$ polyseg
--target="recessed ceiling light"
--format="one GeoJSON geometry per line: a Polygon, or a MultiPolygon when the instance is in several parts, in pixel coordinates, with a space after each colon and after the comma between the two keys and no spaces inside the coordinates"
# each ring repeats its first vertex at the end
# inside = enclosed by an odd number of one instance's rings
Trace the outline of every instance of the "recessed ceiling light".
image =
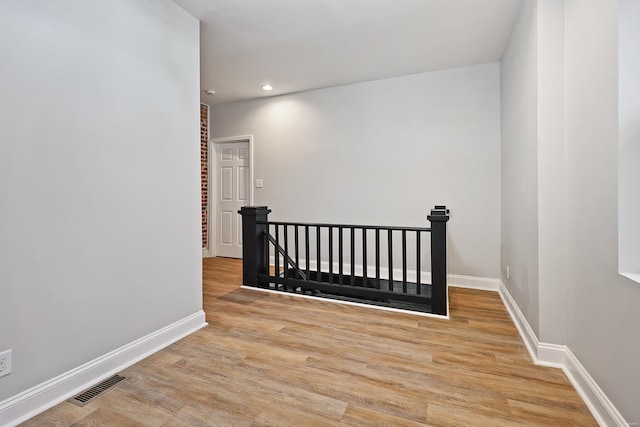
{"type": "Polygon", "coordinates": [[[206,90],[206,94],[209,95],[215,95],[216,93],[216,91],[214,90],[206,90]]]}
{"type": "Polygon", "coordinates": [[[270,91],[274,88],[271,85],[267,84],[266,84],[262,86],[262,89],[266,91],[270,91]]]}

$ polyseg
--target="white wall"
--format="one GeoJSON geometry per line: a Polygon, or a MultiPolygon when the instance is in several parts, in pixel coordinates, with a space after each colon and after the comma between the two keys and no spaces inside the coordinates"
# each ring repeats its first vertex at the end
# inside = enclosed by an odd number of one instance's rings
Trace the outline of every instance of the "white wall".
{"type": "Polygon", "coordinates": [[[538,238],[538,157],[537,150],[538,92],[538,60],[537,1],[525,0],[501,61],[501,187],[502,191],[501,232],[502,248],[501,253],[502,279],[527,319],[535,333],[539,335],[538,238]],[[510,279],[506,277],[506,266],[510,268],[510,279]]]}
{"type": "Polygon", "coordinates": [[[639,165],[640,161],[640,53],[640,2],[636,0],[619,0],[619,26],[619,49],[620,55],[619,64],[619,199],[619,231],[619,267],[622,272],[635,274],[636,280],[640,282],[640,220],[640,169],[639,165]]]}
{"type": "Polygon", "coordinates": [[[567,0],[565,11],[565,116],[567,156],[568,216],[568,320],[567,341],[570,348],[629,422],[640,421],[639,391],[640,377],[640,341],[637,336],[640,323],[640,285],[618,275],[618,116],[618,11],[617,2],[597,0],[567,0]]]}
{"type": "Polygon", "coordinates": [[[267,205],[273,210],[272,219],[365,224],[428,226],[427,215],[435,204],[447,204],[451,209],[449,252],[451,257],[449,273],[499,278],[500,224],[500,144],[499,68],[497,63],[469,67],[414,75],[257,100],[218,105],[211,108],[212,138],[251,134],[255,136],[255,177],[264,179],[264,188],[255,190],[255,205],[267,205]]]}
{"type": "Polygon", "coordinates": [[[201,310],[201,264],[199,202],[199,57],[198,22],[171,1],[129,0],[94,2],[60,0],[32,1],[11,0],[0,2],[0,267],[0,350],[13,348],[13,373],[0,379],[0,401],[201,310]]]}

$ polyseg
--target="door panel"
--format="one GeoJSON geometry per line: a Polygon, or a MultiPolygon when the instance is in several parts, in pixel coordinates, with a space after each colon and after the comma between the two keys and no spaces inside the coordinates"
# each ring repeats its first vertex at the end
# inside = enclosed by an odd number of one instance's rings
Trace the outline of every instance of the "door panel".
{"type": "Polygon", "coordinates": [[[221,211],[221,223],[222,227],[221,228],[222,232],[221,235],[220,244],[225,245],[232,245],[233,243],[232,235],[233,225],[233,218],[234,216],[232,212],[228,211],[221,211]]]}
{"type": "Polygon", "coordinates": [[[242,166],[238,168],[238,195],[237,197],[239,201],[248,202],[249,200],[250,189],[249,186],[249,166],[242,166]]]}
{"type": "Polygon", "coordinates": [[[221,175],[220,180],[221,186],[221,190],[220,192],[222,201],[232,201],[233,189],[233,167],[221,167],[221,175]]]}
{"type": "Polygon", "coordinates": [[[216,198],[217,233],[216,242],[216,255],[225,257],[242,258],[242,226],[241,217],[237,212],[243,206],[250,204],[251,177],[250,172],[250,154],[248,142],[216,144],[216,165],[217,173],[213,176],[219,176],[216,198]]]}

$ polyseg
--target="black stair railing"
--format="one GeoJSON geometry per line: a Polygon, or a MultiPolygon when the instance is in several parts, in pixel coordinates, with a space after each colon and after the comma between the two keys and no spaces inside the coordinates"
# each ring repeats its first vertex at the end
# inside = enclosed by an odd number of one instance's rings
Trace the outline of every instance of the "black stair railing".
{"type": "Polygon", "coordinates": [[[268,215],[271,211],[265,206],[241,207],[243,239],[243,285],[348,300],[428,312],[443,315],[447,314],[446,239],[446,224],[449,218],[449,210],[444,206],[436,206],[427,217],[431,224],[431,228],[282,222],[268,221],[268,215]],[[424,235],[430,235],[431,283],[422,282],[421,271],[423,252],[422,241],[424,235]],[[396,278],[394,271],[396,252],[400,252],[401,272],[396,278]],[[411,258],[415,277],[410,279],[408,265],[411,258]],[[360,273],[356,270],[357,256],[362,266],[360,273]],[[386,249],[387,257],[383,261],[381,248],[386,249]],[[386,275],[381,272],[383,262],[386,262],[386,275]],[[414,246],[409,245],[408,240],[412,235],[414,246]]]}

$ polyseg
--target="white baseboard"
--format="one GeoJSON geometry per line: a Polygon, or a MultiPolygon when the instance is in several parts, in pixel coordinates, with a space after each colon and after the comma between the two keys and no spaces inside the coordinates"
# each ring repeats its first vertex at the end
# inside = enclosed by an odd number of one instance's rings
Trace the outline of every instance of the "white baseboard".
{"type": "Polygon", "coordinates": [[[541,342],[537,341],[537,346],[536,357],[534,361],[537,365],[546,366],[564,369],[566,362],[566,355],[569,350],[567,346],[541,342]]]}
{"type": "Polygon", "coordinates": [[[493,291],[499,291],[501,282],[500,279],[486,278],[482,277],[447,274],[447,280],[448,286],[453,287],[467,288],[469,289],[493,291]]]}
{"type": "Polygon", "coordinates": [[[91,386],[126,368],[207,325],[204,311],[201,310],[180,320],[73,369],[5,400],[0,403],[0,426],[15,426],[73,396],[91,386]]]}
{"type": "Polygon", "coordinates": [[[627,427],[630,425],[624,418],[573,353],[567,347],[565,364],[563,370],[587,405],[600,426],[606,426],[627,427]]]}
{"type": "Polygon", "coordinates": [[[503,282],[500,281],[499,293],[507,310],[519,332],[521,337],[535,364],[544,366],[548,366],[562,369],[589,409],[591,413],[600,426],[607,427],[628,427],[629,425],[603,391],[573,353],[567,346],[540,342],[503,282]]]}
{"type": "Polygon", "coordinates": [[[521,337],[533,361],[537,363],[537,350],[539,342],[536,336],[525,317],[504,284],[505,283],[500,282],[500,286],[498,291],[505,307],[521,337]]]}

